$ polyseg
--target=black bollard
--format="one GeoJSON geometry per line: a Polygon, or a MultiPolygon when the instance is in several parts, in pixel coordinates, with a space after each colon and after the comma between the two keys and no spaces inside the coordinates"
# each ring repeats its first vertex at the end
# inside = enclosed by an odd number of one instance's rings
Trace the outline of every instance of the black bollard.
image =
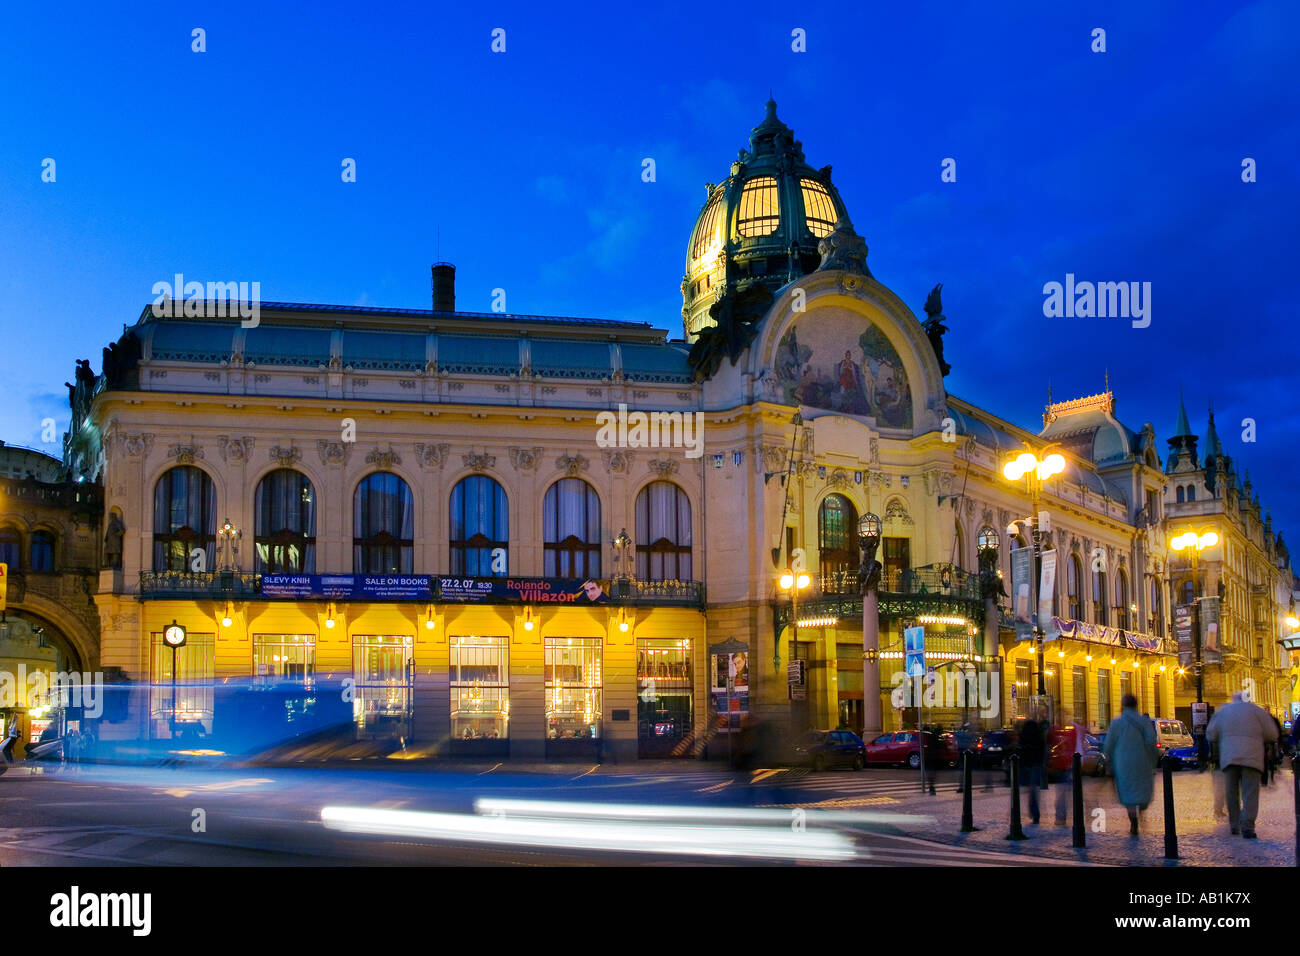
{"type": "Polygon", "coordinates": [[[1077,753],[1073,755],[1072,772],[1073,804],[1073,848],[1086,848],[1086,834],[1085,827],[1081,760],[1081,756],[1077,753]]]}
{"type": "Polygon", "coordinates": [[[1021,825],[1020,789],[1019,772],[1019,754],[1011,754],[1010,759],[1011,814],[1010,825],[1010,832],[1005,839],[1012,840],[1022,840],[1027,839],[1021,825]]]}
{"type": "Polygon", "coordinates": [[[937,776],[937,768],[929,777],[929,795],[936,795],[935,777],[937,776]]]}
{"type": "Polygon", "coordinates": [[[1165,835],[1165,847],[1164,858],[1169,859],[1179,859],[1174,808],[1172,765],[1171,760],[1167,756],[1162,761],[1164,801],[1165,835]]]}
{"type": "Polygon", "coordinates": [[[963,795],[963,803],[961,827],[961,833],[975,832],[978,828],[973,825],[972,790],[972,772],[973,754],[968,750],[963,756],[961,791],[963,795]]]}
{"type": "Polygon", "coordinates": [[[1300,868],[1300,748],[1298,748],[1297,753],[1293,758],[1292,762],[1296,831],[1296,866],[1300,868]]]}

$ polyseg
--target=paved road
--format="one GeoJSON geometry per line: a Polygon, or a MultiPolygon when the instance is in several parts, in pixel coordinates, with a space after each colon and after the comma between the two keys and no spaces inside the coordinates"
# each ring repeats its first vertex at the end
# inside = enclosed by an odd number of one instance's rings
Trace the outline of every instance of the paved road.
{"type": "MultiPolygon", "coordinates": [[[[824,772],[765,770],[749,773],[689,769],[643,772],[577,766],[530,774],[490,764],[482,769],[438,770],[232,768],[228,769],[100,767],[33,773],[19,767],[0,778],[0,865],[439,865],[539,865],[609,863],[829,863],[877,865],[1069,865],[1071,861],[1008,856],[982,848],[945,846],[909,835],[926,829],[923,806],[900,820],[901,800],[920,791],[916,772],[880,770],[824,772]]],[[[956,789],[956,774],[941,774],[937,788],[942,796],[956,789]]]]}

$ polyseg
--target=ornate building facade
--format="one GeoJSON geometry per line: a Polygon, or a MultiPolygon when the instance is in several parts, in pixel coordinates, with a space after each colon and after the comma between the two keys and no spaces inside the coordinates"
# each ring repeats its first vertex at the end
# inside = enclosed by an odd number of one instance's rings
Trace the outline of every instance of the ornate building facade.
{"type": "MultiPolygon", "coordinates": [[[[156,317],[150,308],[105,352],[105,369],[76,394],[66,457],[74,472],[103,483],[108,567],[100,574],[98,601],[103,662],[147,683],[171,681],[161,633],[173,621],[188,628],[175,676],[208,683],[228,678],[348,677],[361,734],[397,734],[443,752],[626,757],[700,754],[719,730],[766,720],[778,728],[837,725],[875,731],[916,719],[893,692],[903,665],[903,628],[927,627],[926,659],[940,677],[954,670],[986,675],[991,699],[964,705],[938,700],[926,721],[1004,723],[1024,708],[1040,679],[1057,712],[1102,728],[1132,691],[1145,711],[1172,717],[1184,691],[1170,628],[1171,476],[1161,468],[1153,426],[1133,432],[1116,419],[1113,394],[1048,405],[1041,431],[1022,429],[947,393],[937,286],[926,302],[924,322],[866,268],[867,255],[826,168],[811,168],[772,103],[722,186],[713,186],[689,238],[683,296],[684,341],[670,340],[665,330],[613,320],[455,312],[452,269],[434,267],[434,311],[263,303],[257,325],[203,316],[156,317]],[[1013,582],[1012,548],[1028,544],[1025,485],[1006,481],[1000,470],[1009,455],[1050,450],[1061,454],[1066,470],[1045,483],[1040,504],[1052,516],[1043,546],[1057,556],[1051,627],[1041,657],[976,574],[981,558],[1013,582]],[[877,639],[865,647],[859,583],[858,517],[875,513],[882,523],[877,639]],[[781,571],[803,563],[811,587],[793,596],[780,585],[781,571]]],[[[165,708],[156,700],[142,706],[120,731],[169,734],[165,708]]],[[[1261,700],[1281,701],[1281,649],[1257,670],[1261,700]]],[[[211,700],[186,694],[186,722],[211,730],[211,700]]]]}

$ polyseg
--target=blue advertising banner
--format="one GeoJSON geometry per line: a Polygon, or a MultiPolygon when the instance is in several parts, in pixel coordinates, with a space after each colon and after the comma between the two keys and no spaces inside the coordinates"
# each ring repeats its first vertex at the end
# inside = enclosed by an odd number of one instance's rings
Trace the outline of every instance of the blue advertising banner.
{"type": "Polygon", "coordinates": [[[432,577],[427,575],[320,575],[264,574],[261,578],[261,595],[266,598],[377,601],[430,601],[432,597],[432,577]]]}
{"type": "Polygon", "coordinates": [[[564,579],[503,577],[499,578],[437,578],[438,600],[445,602],[468,603],[547,603],[584,605],[609,603],[609,596],[604,583],[593,579],[564,579]]]}

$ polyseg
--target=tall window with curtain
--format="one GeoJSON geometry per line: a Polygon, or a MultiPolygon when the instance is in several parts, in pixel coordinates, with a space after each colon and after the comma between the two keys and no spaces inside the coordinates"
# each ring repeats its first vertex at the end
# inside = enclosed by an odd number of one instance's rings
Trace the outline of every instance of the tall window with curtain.
{"type": "Polygon", "coordinates": [[[1108,591],[1105,571],[1096,571],[1093,578],[1093,603],[1094,623],[1105,625],[1109,624],[1108,604],[1107,599],[1108,591]]]}
{"type": "Polygon", "coordinates": [[[580,478],[562,478],[551,485],[544,497],[544,574],[549,577],[582,578],[598,578],[601,570],[601,509],[599,497],[593,487],[580,478]]]}
{"type": "Polygon", "coordinates": [[[187,571],[191,569],[190,557],[194,549],[202,549],[205,554],[205,570],[215,570],[216,510],[215,489],[211,479],[205,472],[194,466],[177,466],[164,473],[155,486],[153,534],[155,571],[187,571]]]}
{"type": "Polygon", "coordinates": [[[354,495],[354,572],[364,574],[405,574],[413,571],[414,510],[412,493],[408,484],[397,475],[387,472],[376,472],[363,479],[358,485],[354,495]]]}
{"type": "Polygon", "coordinates": [[[1080,621],[1084,620],[1084,610],[1080,586],[1082,578],[1082,569],[1079,557],[1073,554],[1067,557],[1067,594],[1068,612],[1071,619],[1080,621]]]}
{"type": "Polygon", "coordinates": [[[1152,575],[1148,577],[1149,587],[1149,617],[1148,628],[1149,632],[1157,636],[1164,637],[1164,619],[1161,596],[1161,588],[1157,576],[1152,575]]]}
{"type": "Polygon", "coordinates": [[[258,484],[255,495],[255,571],[265,573],[315,573],[316,524],[315,494],[312,483],[306,476],[292,469],[277,469],[264,477],[258,484]]]}
{"type": "Polygon", "coordinates": [[[822,577],[822,590],[833,593],[856,587],[856,574],[860,561],[860,555],[857,538],[857,512],[852,502],[842,495],[833,492],[824,499],[819,509],[818,524],[819,566],[822,577]]]}
{"type": "Polygon", "coordinates": [[[1117,626],[1126,630],[1131,628],[1128,585],[1128,578],[1125,569],[1121,568],[1117,570],[1116,590],[1117,626]]]}
{"type": "Polygon", "coordinates": [[[673,482],[655,481],[643,488],[636,500],[636,574],[639,579],[650,581],[676,580],[690,581],[692,573],[692,529],[691,505],[685,492],[673,482]]]}
{"type": "Polygon", "coordinates": [[[463,479],[453,488],[450,499],[450,558],[452,574],[475,577],[504,576],[508,573],[509,521],[508,501],[504,490],[498,482],[486,475],[470,475],[463,479]],[[493,552],[501,548],[508,556],[502,570],[493,571],[493,552]]]}
{"type": "Polygon", "coordinates": [[[47,531],[35,531],[31,537],[29,570],[36,572],[52,572],[54,568],[54,535],[47,531]]]}

